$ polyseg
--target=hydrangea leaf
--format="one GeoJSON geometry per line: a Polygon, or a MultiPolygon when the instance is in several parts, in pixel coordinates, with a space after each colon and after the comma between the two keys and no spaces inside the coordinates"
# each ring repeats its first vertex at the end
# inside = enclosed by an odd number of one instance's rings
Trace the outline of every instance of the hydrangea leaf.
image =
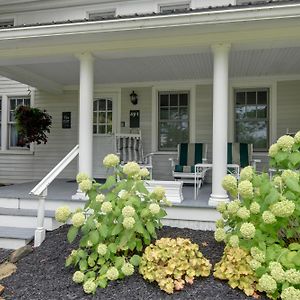
{"type": "Polygon", "coordinates": [[[98,244],[99,240],[100,239],[99,234],[97,230],[94,230],[90,232],[89,235],[89,239],[92,243],[94,245],[98,244]]]}
{"type": "Polygon", "coordinates": [[[300,193],[300,186],[298,182],[295,178],[290,177],[288,178],[287,178],[285,182],[288,188],[292,190],[293,192],[300,193]]]}
{"type": "Polygon", "coordinates": [[[100,235],[104,238],[106,238],[108,234],[108,229],[106,225],[104,224],[102,224],[99,229],[100,235]]]}
{"type": "Polygon", "coordinates": [[[152,222],[150,221],[149,220],[146,224],[146,227],[149,233],[152,235],[155,233],[155,228],[152,222]]]}
{"type": "Polygon", "coordinates": [[[108,248],[110,251],[111,252],[115,254],[117,251],[117,245],[114,243],[110,243],[108,247],[108,248]]]}
{"type": "Polygon", "coordinates": [[[123,227],[121,223],[119,223],[115,225],[111,233],[113,236],[117,235],[122,231],[123,227]]]}
{"type": "Polygon", "coordinates": [[[98,286],[102,288],[106,288],[107,284],[107,280],[104,278],[100,278],[102,279],[97,280],[98,284],[98,286]]]}
{"type": "Polygon", "coordinates": [[[75,239],[78,233],[78,228],[74,226],[71,226],[69,230],[67,236],[67,240],[68,238],[69,243],[72,243],[75,239]]]}
{"type": "Polygon", "coordinates": [[[86,259],[82,259],[81,261],[80,259],[79,266],[80,271],[86,271],[88,268],[88,264],[86,259]]]}
{"type": "Polygon", "coordinates": [[[130,263],[135,266],[139,266],[139,265],[141,258],[141,257],[137,255],[133,255],[130,259],[130,263]]]}

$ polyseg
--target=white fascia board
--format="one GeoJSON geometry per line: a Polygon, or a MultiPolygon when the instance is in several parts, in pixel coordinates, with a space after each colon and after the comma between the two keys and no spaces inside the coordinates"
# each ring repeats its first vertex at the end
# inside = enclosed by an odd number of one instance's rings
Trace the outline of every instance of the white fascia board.
{"type": "Polygon", "coordinates": [[[147,29],[163,28],[178,27],[200,25],[221,24],[258,21],[280,19],[286,19],[295,18],[300,16],[300,4],[291,4],[289,5],[281,5],[249,8],[237,9],[238,8],[215,11],[206,11],[190,14],[166,15],[152,16],[133,18],[116,19],[96,22],[58,24],[52,25],[23,27],[19,28],[4,29],[0,30],[0,40],[13,40],[40,37],[54,36],[73,35],[112,32],[120,32],[147,29]]]}

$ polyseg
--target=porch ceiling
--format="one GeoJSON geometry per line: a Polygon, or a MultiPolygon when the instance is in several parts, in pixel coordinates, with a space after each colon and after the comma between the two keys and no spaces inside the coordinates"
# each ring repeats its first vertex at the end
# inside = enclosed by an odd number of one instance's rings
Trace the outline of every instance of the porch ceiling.
{"type": "MultiPolygon", "coordinates": [[[[105,59],[96,56],[95,67],[95,83],[100,84],[127,83],[134,82],[185,80],[210,79],[213,74],[213,62],[212,55],[207,48],[206,52],[154,56],[105,59]]],[[[293,47],[289,48],[267,49],[259,49],[232,51],[230,55],[230,77],[235,78],[253,76],[262,76],[283,75],[300,74],[300,47],[293,47]]],[[[18,65],[14,70],[9,67],[0,68],[0,73],[9,77],[9,70],[12,70],[10,78],[21,69],[24,78],[23,83],[32,84],[32,82],[26,82],[26,72],[39,76],[50,82],[58,84],[62,86],[69,85],[78,85],[79,81],[79,63],[75,58],[69,57],[65,57],[60,59],[58,58],[46,63],[39,61],[35,63],[29,62],[25,64],[18,65]],[[7,70],[5,75],[1,70],[7,70]]],[[[20,81],[20,78],[11,78],[16,79],[20,81]]]]}

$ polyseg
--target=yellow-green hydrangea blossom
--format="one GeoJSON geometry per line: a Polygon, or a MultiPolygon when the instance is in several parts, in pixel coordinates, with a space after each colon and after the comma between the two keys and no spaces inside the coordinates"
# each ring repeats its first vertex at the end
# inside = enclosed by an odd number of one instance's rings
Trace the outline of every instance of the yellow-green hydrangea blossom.
{"type": "Polygon", "coordinates": [[[131,276],[134,272],[134,266],[130,263],[125,263],[122,267],[121,269],[122,273],[126,276],[131,276]]]}
{"type": "Polygon", "coordinates": [[[246,199],[249,199],[253,197],[254,195],[253,190],[253,186],[251,182],[247,180],[243,180],[245,181],[240,182],[238,186],[238,191],[241,196],[246,199]]]}
{"type": "Polygon", "coordinates": [[[92,186],[92,181],[88,179],[81,181],[81,183],[79,185],[80,190],[83,192],[89,192],[87,191],[91,190],[92,186]]]}
{"type": "Polygon", "coordinates": [[[216,228],[224,228],[225,224],[224,225],[224,220],[222,219],[218,219],[216,222],[216,228]]]}
{"type": "Polygon", "coordinates": [[[236,214],[240,207],[240,203],[241,204],[239,200],[235,200],[230,202],[227,204],[227,210],[229,214],[236,214]]]}
{"type": "Polygon", "coordinates": [[[55,212],[55,218],[58,222],[63,223],[65,223],[69,218],[71,214],[71,212],[69,208],[70,207],[64,206],[57,208],[55,212]]]}
{"type": "Polygon", "coordinates": [[[164,188],[160,186],[156,186],[153,190],[151,194],[152,197],[158,200],[162,200],[165,196],[165,192],[166,193],[164,188]]]}
{"type": "Polygon", "coordinates": [[[93,279],[91,279],[87,280],[83,285],[83,288],[84,292],[88,294],[95,293],[97,286],[93,279]]]}
{"type": "Polygon", "coordinates": [[[108,168],[112,167],[116,167],[120,162],[120,160],[118,156],[114,154],[108,154],[103,160],[103,162],[104,166],[108,168]]]}
{"type": "Polygon", "coordinates": [[[285,183],[287,179],[291,177],[297,180],[298,182],[299,180],[299,173],[296,172],[288,169],[286,170],[284,170],[281,175],[281,177],[285,183]]]}
{"type": "Polygon", "coordinates": [[[256,214],[260,213],[260,207],[259,203],[255,202],[252,202],[250,206],[250,211],[252,214],[256,214]]]}
{"type": "Polygon", "coordinates": [[[247,180],[251,181],[253,178],[254,174],[253,167],[249,166],[248,166],[244,168],[243,168],[240,173],[240,179],[241,181],[246,180],[247,180]]]}
{"type": "Polygon", "coordinates": [[[256,230],[254,225],[253,224],[249,222],[246,222],[241,225],[240,232],[243,237],[247,239],[252,239],[255,235],[256,230]]]}
{"type": "Polygon", "coordinates": [[[147,168],[142,168],[139,173],[140,176],[145,178],[149,176],[150,174],[147,168]]]}
{"type": "Polygon", "coordinates": [[[276,216],[279,217],[289,217],[293,214],[295,209],[295,205],[293,201],[285,199],[285,200],[278,202],[274,204],[270,207],[271,212],[276,216]]]}
{"type": "Polygon", "coordinates": [[[245,220],[247,220],[250,216],[250,211],[245,207],[241,207],[237,212],[237,216],[242,219],[245,220]]]}
{"type": "Polygon", "coordinates": [[[295,134],[294,139],[295,143],[300,143],[300,131],[299,131],[295,134]]]}
{"type": "Polygon", "coordinates": [[[112,210],[112,204],[110,202],[106,201],[107,202],[102,203],[101,208],[101,212],[106,213],[106,214],[111,212],[112,210]]]}
{"type": "Polygon", "coordinates": [[[273,182],[275,186],[275,187],[279,188],[283,186],[283,182],[281,177],[279,176],[274,176],[273,178],[273,182]]]}
{"type": "Polygon", "coordinates": [[[265,262],[265,253],[263,251],[256,247],[251,247],[250,252],[252,257],[256,260],[262,263],[263,262],[265,262]]]}
{"type": "Polygon", "coordinates": [[[254,259],[253,259],[249,261],[249,264],[252,270],[255,270],[261,267],[261,262],[258,261],[254,259]]]}
{"type": "Polygon", "coordinates": [[[226,233],[224,229],[225,228],[217,228],[214,234],[215,240],[218,242],[224,241],[226,237],[226,233]]]}
{"type": "Polygon", "coordinates": [[[88,174],[81,172],[82,173],[78,173],[76,177],[77,184],[78,183],[80,183],[84,180],[88,180],[89,178],[88,174]]]}
{"type": "Polygon", "coordinates": [[[122,210],[122,215],[125,217],[130,217],[134,216],[135,212],[135,209],[131,206],[127,205],[129,206],[125,206],[122,210]]]}
{"type": "Polygon", "coordinates": [[[234,196],[237,194],[237,180],[234,176],[230,175],[226,175],[223,179],[222,183],[222,187],[227,191],[234,196]]]}
{"type": "Polygon", "coordinates": [[[274,261],[269,263],[269,267],[271,276],[275,279],[277,283],[283,283],[285,280],[285,270],[284,272],[282,265],[278,262],[274,262],[274,261]]]}
{"type": "Polygon", "coordinates": [[[233,247],[233,248],[237,248],[239,245],[239,237],[236,235],[232,235],[229,239],[229,245],[233,247]]]}
{"type": "Polygon", "coordinates": [[[160,211],[160,207],[159,205],[155,203],[151,203],[149,206],[149,209],[152,215],[155,215],[159,213],[160,211]]]}
{"type": "Polygon", "coordinates": [[[216,209],[218,212],[223,213],[225,212],[227,208],[227,204],[225,202],[221,202],[217,205],[216,209]]]}
{"type": "Polygon", "coordinates": [[[133,228],[135,223],[135,219],[132,217],[125,217],[122,223],[124,227],[124,228],[129,229],[133,228]]]}
{"type": "Polygon", "coordinates": [[[85,277],[84,273],[80,271],[76,271],[73,275],[72,280],[76,283],[82,283],[84,281],[84,277],[85,277]]]}
{"type": "Polygon", "coordinates": [[[279,150],[278,145],[276,144],[272,144],[269,149],[269,152],[268,153],[270,157],[274,158],[277,154],[279,150]]]}
{"type": "Polygon", "coordinates": [[[276,282],[273,278],[273,277],[267,274],[263,274],[261,278],[259,279],[258,286],[260,291],[264,291],[268,294],[272,294],[276,291],[277,287],[277,283],[276,282]]]}
{"type": "Polygon", "coordinates": [[[285,152],[290,152],[294,144],[294,138],[288,135],[283,135],[285,136],[281,136],[277,141],[278,148],[285,152]]]}
{"type": "Polygon", "coordinates": [[[282,292],[281,295],[281,299],[284,300],[299,300],[300,298],[300,290],[293,287],[287,287],[289,288],[285,288],[282,292]]]}
{"type": "Polygon", "coordinates": [[[123,172],[128,176],[131,177],[135,175],[139,174],[140,170],[140,165],[135,162],[129,162],[125,164],[123,168],[123,172]]]}
{"type": "Polygon", "coordinates": [[[295,285],[299,285],[300,283],[300,272],[295,269],[290,269],[286,271],[285,272],[285,277],[286,281],[287,281],[292,284],[295,285]]]}
{"type": "Polygon", "coordinates": [[[262,215],[262,220],[263,218],[264,223],[268,224],[272,224],[276,222],[277,221],[275,216],[274,215],[271,211],[267,210],[268,211],[264,211],[262,215]]]}
{"type": "Polygon", "coordinates": [[[102,203],[105,199],[105,195],[103,194],[98,194],[95,199],[97,201],[95,202],[99,202],[102,203]]]}
{"type": "Polygon", "coordinates": [[[83,225],[85,221],[85,217],[83,213],[82,212],[78,212],[73,215],[71,219],[73,226],[77,227],[77,228],[83,225]]]}
{"type": "Polygon", "coordinates": [[[118,269],[114,267],[110,267],[107,271],[106,276],[108,279],[112,281],[118,279],[119,275],[119,273],[118,269]]]}
{"type": "Polygon", "coordinates": [[[107,246],[105,244],[101,243],[97,246],[97,253],[102,256],[104,256],[107,252],[107,246]]]}

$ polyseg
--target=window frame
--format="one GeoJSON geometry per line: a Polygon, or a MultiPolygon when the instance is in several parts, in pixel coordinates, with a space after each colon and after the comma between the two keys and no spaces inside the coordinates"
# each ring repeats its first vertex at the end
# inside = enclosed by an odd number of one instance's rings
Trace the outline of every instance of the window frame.
{"type": "MultiPolygon", "coordinates": [[[[267,135],[266,140],[267,144],[266,148],[254,148],[253,146],[253,152],[258,153],[262,153],[267,152],[269,147],[271,143],[271,125],[272,117],[271,112],[272,114],[271,103],[271,97],[272,93],[271,89],[272,88],[267,85],[263,86],[244,87],[237,87],[233,88],[233,137],[235,142],[239,142],[237,140],[237,122],[242,121],[236,117],[237,100],[236,97],[238,92],[242,92],[246,93],[251,92],[255,92],[256,94],[256,99],[255,97],[256,103],[256,118],[247,118],[242,119],[244,121],[252,122],[265,121],[267,124],[267,135]],[[257,93],[260,92],[267,92],[267,117],[265,118],[258,118],[257,115],[257,93]]],[[[245,98],[245,102],[244,106],[247,106],[247,95],[245,98]]]]}
{"type": "MultiPolygon", "coordinates": [[[[187,94],[187,115],[188,115],[186,120],[188,124],[187,131],[188,129],[188,141],[186,142],[189,142],[191,138],[191,121],[190,117],[191,111],[191,94],[190,90],[186,89],[181,89],[183,90],[161,90],[157,92],[157,104],[158,112],[157,117],[158,115],[157,122],[157,150],[160,152],[174,152],[178,149],[176,148],[161,148],[160,145],[160,133],[161,123],[164,122],[170,122],[174,123],[183,121],[185,119],[179,119],[173,122],[170,120],[170,116],[166,119],[161,120],[160,115],[160,107],[161,109],[160,102],[160,96],[163,95],[168,95],[170,98],[170,95],[175,94],[179,96],[181,94],[187,94]]],[[[169,111],[171,106],[169,100],[168,107],[167,105],[169,111]]],[[[180,103],[178,103],[178,105],[173,107],[181,108],[180,107],[180,103]]]]}
{"type": "Polygon", "coordinates": [[[114,100],[113,96],[95,96],[93,100],[93,136],[108,136],[113,135],[114,129],[114,100]],[[102,100],[100,99],[105,99],[106,101],[106,106],[105,115],[106,113],[105,121],[107,122],[103,123],[99,123],[99,113],[105,111],[99,110],[99,106],[97,104],[97,109],[95,112],[94,107],[94,102],[97,101],[102,100]],[[99,125],[105,125],[106,131],[105,133],[99,133],[99,125]],[[111,112],[112,116],[111,123],[108,123],[107,120],[107,113],[110,112],[111,112]],[[112,102],[112,106],[111,110],[108,111],[107,108],[107,100],[109,100],[112,102]],[[107,126],[110,125],[111,125],[111,131],[109,134],[107,131],[107,126]],[[95,124],[94,122],[94,113],[98,114],[97,115],[97,119],[95,124]],[[94,131],[94,126],[97,126],[97,131],[95,134],[94,131]]]}

